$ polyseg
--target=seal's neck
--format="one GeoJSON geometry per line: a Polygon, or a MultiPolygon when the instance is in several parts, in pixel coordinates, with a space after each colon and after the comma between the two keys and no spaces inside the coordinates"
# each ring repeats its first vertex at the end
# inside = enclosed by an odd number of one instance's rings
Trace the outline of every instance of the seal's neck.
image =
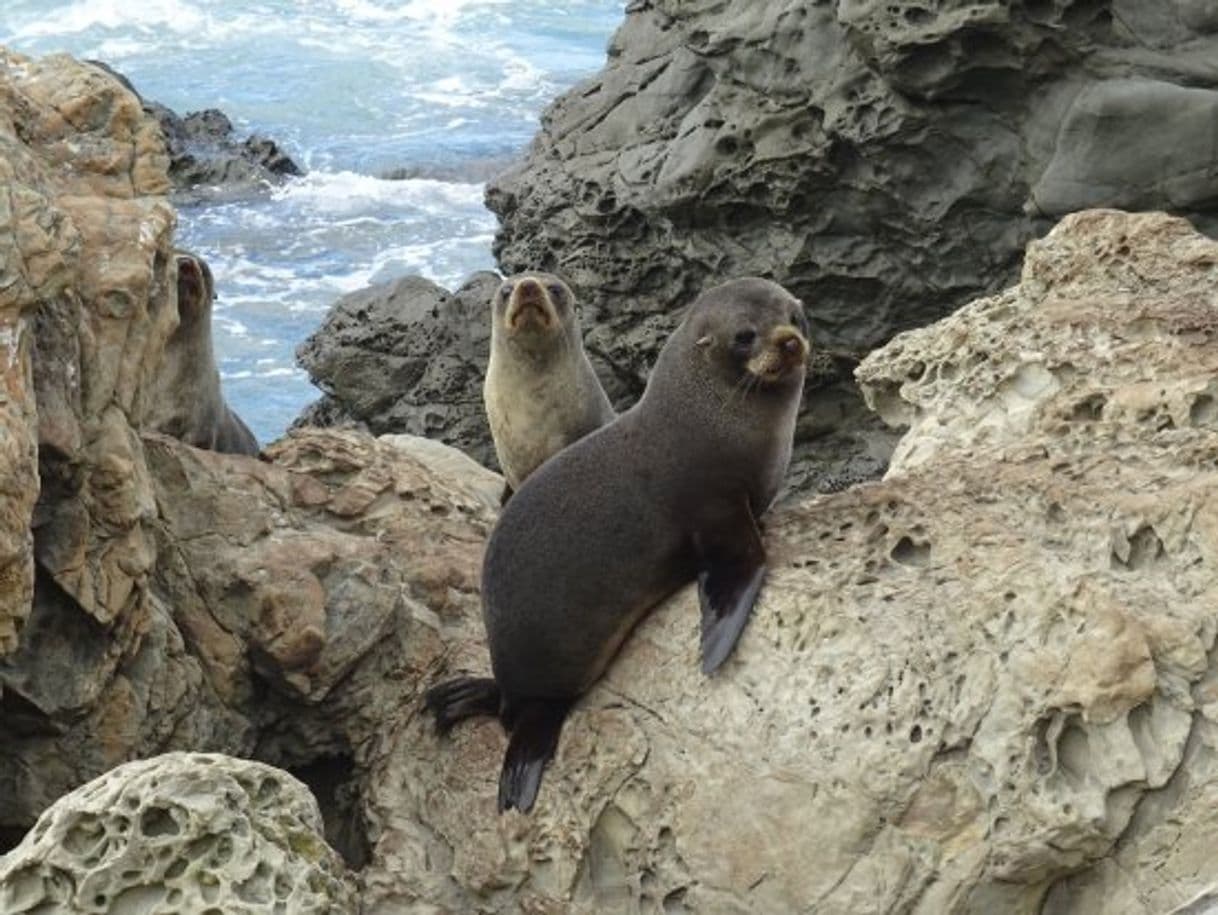
{"type": "Polygon", "coordinates": [[[506,361],[511,365],[520,367],[532,372],[548,370],[565,355],[578,349],[579,341],[572,338],[573,329],[564,325],[554,334],[526,333],[509,334],[497,324],[492,329],[492,347],[511,354],[511,359],[506,361]]]}

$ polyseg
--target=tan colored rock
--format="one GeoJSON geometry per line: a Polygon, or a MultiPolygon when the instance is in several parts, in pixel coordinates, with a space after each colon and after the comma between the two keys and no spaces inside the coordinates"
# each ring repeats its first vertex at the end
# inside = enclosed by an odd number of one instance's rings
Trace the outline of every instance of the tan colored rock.
{"type": "MultiPolygon", "coordinates": [[[[696,599],[688,589],[641,625],[608,675],[572,715],[533,817],[494,817],[494,787],[505,739],[495,723],[464,726],[448,741],[433,740],[424,721],[405,720],[372,768],[368,815],[376,846],[363,876],[367,911],[388,913],[422,902],[459,911],[602,911],[1033,912],[1047,899],[1063,913],[1080,899],[1097,911],[1164,911],[1210,892],[1218,877],[1208,845],[1214,723],[1204,701],[1218,616],[1215,435],[1205,422],[1150,422],[1137,408],[1071,416],[1079,398],[1123,405],[1133,384],[1150,385],[1184,418],[1214,374],[1215,343],[1203,329],[1218,310],[1212,291],[1218,245],[1168,217],[1089,212],[1068,220],[1031,252],[1021,286],[893,343],[859,372],[874,398],[915,421],[896,468],[885,481],[778,509],[766,522],[772,574],[737,655],[720,676],[708,680],[696,672],[696,599]],[[1049,373],[1071,364],[1066,381],[1013,391],[1043,363],[1049,373]],[[1125,899],[1129,908],[1103,908],[1109,898],[1125,899]]],[[[486,669],[476,618],[447,633],[462,649],[446,668],[486,669]]]]}
{"type": "Polygon", "coordinates": [[[284,772],[256,762],[211,754],[172,753],[119,767],[56,801],[17,848],[0,859],[0,909],[9,915],[50,911],[80,913],[186,912],[260,913],[271,912],[331,915],[358,911],[353,884],[341,860],[321,836],[322,821],[315,800],[304,785],[284,772]]]}
{"type": "Polygon", "coordinates": [[[1093,210],[1069,216],[1047,237],[1029,245],[1020,286],[973,303],[930,328],[901,334],[860,366],[857,375],[870,405],[892,423],[912,426],[894,454],[888,475],[900,475],[937,458],[947,449],[967,455],[985,448],[1034,447],[1043,439],[1094,448],[1096,438],[1139,442],[1148,432],[1182,430],[1218,431],[1218,348],[1207,345],[1218,328],[1218,260],[1212,242],[1194,231],[1186,221],[1155,214],[1132,215],[1110,210],[1093,210]]]}

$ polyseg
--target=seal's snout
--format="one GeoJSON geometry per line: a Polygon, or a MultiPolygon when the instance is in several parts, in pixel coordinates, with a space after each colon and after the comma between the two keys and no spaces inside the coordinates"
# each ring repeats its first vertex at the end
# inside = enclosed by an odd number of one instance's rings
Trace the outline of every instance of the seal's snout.
{"type": "Polygon", "coordinates": [[[537,280],[531,277],[526,277],[519,282],[515,288],[518,300],[523,304],[534,303],[539,303],[545,298],[543,288],[537,280]]]}
{"type": "Polygon", "coordinates": [[[524,277],[513,286],[506,315],[506,323],[509,330],[516,331],[529,324],[535,325],[542,329],[548,329],[557,321],[554,307],[543,285],[534,277],[524,277]]]}
{"type": "Polygon", "coordinates": [[[809,346],[806,340],[798,330],[789,326],[782,326],[774,330],[771,341],[787,363],[805,362],[809,352],[809,346]]]}
{"type": "Polygon", "coordinates": [[[808,356],[810,348],[806,339],[798,329],[791,325],[781,325],[771,330],[766,339],[766,345],[748,362],[747,367],[752,374],[768,382],[774,382],[803,365],[808,356]]]}

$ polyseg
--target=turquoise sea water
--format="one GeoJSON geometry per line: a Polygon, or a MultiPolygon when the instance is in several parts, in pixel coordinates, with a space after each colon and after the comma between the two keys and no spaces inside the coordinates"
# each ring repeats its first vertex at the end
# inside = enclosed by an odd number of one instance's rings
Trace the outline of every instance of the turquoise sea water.
{"type": "Polygon", "coordinates": [[[32,56],[60,51],[105,61],[127,75],[142,94],[182,113],[212,107],[223,109],[242,132],[259,132],[276,140],[310,173],[257,200],[182,208],[178,243],[207,257],[217,278],[216,345],[226,397],[264,442],[280,434],[317,392],[294,363],[294,347],[315,328],[336,296],[371,283],[417,272],[451,288],[475,270],[493,267],[490,246],[496,220],[481,204],[484,178],[521,151],[537,129],[539,111],[558,93],[602,66],[608,39],[622,18],[623,0],[295,0],[75,0],[4,0],[0,7],[0,43],[32,56]],[[397,169],[414,176],[400,181],[381,177],[397,169]]]}

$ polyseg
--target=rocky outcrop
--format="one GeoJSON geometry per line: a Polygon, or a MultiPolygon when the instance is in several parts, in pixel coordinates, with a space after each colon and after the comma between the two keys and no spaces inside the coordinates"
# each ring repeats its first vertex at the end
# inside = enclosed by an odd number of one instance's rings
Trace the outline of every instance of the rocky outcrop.
{"type": "Polygon", "coordinates": [[[258,763],[211,754],[176,753],[123,765],[60,799],[45,812],[20,846],[0,860],[0,909],[11,915],[38,912],[108,913],[157,911],[251,913],[275,911],[329,915],[358,911],[353,884],[341,860],[321,836],[322,821],[315,800],[303,784],[283,772],[258,763]]]}
{"type": "Polygon", "coordinates": [[[8,696],[12,676],[2,658],[19,650],[15,629],[31,611],[35,560],[56,584],[54,597],[43,588],[33,599],[33,606],[70,597],[93,624],[110,625],[122,614],[151,558],[143,522],[149,507],[132,454],[139,448],[128,419],[141,411],[141,389],[154,355],[172,328],[166,300],[168,251],[175,216],[167,201],[166,155],[155,125],[143,116],[137,100],[105,74],[61,56],[34,61],[0,50],[0,181],[7,203],[0,211],[0,340],[5,352],[5,395],[0,401],[1,448],[5,451],[0,567],[6,587],[0,588],[0,689],[8,696]]]}
{"type": "MultiPolygon", "coordinates": [[[[368,910],[389,912],[419,898],[457,909],[889,912],[1169,911],[1214,892],[1218,876],[1209,848],[1217,729],[1211,698],[1218,601],[1218,511],[1210,389],[1218,377],[1218,303],[1212,290],[1218,245],[1164,216],[1086,212],[1030,248],[1021,285],[924,330],[901,336],[859,370],[869,397],[890,415],[913,424],[886,479],[780,507],[765,522],[772,574],[734,660],[713,680],[697,675],[696,597],[687,589],[641,625],[608,675],[572,715],[533,817],[494,817],[494,782],[505,741],[494,724],[464,726],[450,741],[432,741],[420,720],[386,735],[389,750],[369,792],[369,818],[381,835],[363,879],[368,910]]],[[[476,621],[452,619],[446,668],[486,669],[476,621]]]]}
{"type": "Polygon", "coordinates": [[[498,467],[482,401],[482,385],[490,352],[490,300],[502,281],[492,272],[479,272],[452,293],[421,277],[411,276],[354,292],[336,301],[322,325],[297,350],[297,360],[326,396],[306,409],[294,426],[355,425],[377,434],[403,433],[435,437],[468,453],[487,467],[498,467]]]}
{"type": "Polygon", "coordinates": [[[501,480],[435,441],[305,429],[267,448],[267,462],[197,450],[160,434],[138,437],[155,547],[129,614],[104,625],[58,590],[58,602],[37,601],[5,680],[4,724],[13,738],[0,745],[0,808],[12,826],[28,824],[60,794],[129,757],[185,747],[254,756],[292,771],[317,793],[329,839],[358,871],[363,911],[776,911],[871,912],[1054,911],[1171,910],[1218,888],[1207,817],[1218,785],[1212,654],[1218,630],[1218,478],[1213,467],[1217,245],[1171,217],[1092,212],[1070,218],[1029,252],[1021,285],[900,338],[860,367],[860,380],[877,409],[911,426],[887,477],[836,494],[790,500],[765,518],[771,574],[736,655],[714,679],[697,673],[697,596],[688,588],[654,611],[570,719],[533,816],[496,816],[494,785],[506,741],[494,722],[468,723],[442,741],[417,709],[422,690],[451,671],[487,669],[477,582],[501,480]]]}
{"type": "Polygon", "coordinates": [[[175,199],[181,203],[238,198],[281,184],[286,177],[304,175],[303,169],[272,140],[257,133],[239,140],[229,118],[218,109],[208,109],[181,116],[160,103],[145,101],[145,110],[157,119],[165,136],[170,156],[169,174],[175,188],[175,199]]]}
{"type": "Polygon", "coordinates": [[[169,155],[168,173],[173,185],[175,202],[182,203],[223,200],[244,197],[281,183],[285,177],[305,174],[300,166],[271,139],[255,134],[239,140],[230,119],[218,109],[206,109],[181,116],[165,105],[143,98],[127,78],[102,61],[87,61],[112,76],[140,99],[145,112],[155,118],[163,134],[169,155]]]}
{"type": "MultiPolygon", "coordinates": [[[[0,442],[16,460],[0,494],[5,572],[17,586],[0,597],[0,840],[29,827],[62,795],[129,759],[180,749],[252,756],[290,771],[316,793],[327,837],[357,872],[362,910],[520,911],[1148,912],[1199,909],[1218,893],[1211,812],[1218,785],[1214,647],[1218,634],[1217,246],[1173,217],[1086,211],[1029,248],[1020,285],[898,339],[860,366],[859,381],[878,411],[909,426],[886,478],[826,496],[791,498],[764,519],[771,574],[735,656],[713,679],[697,673],[697,599],[690,587],[654,611],[572,716],[532,817],[495,815],[495,782],[506,741],[495,723],[469,723],[441,741],[418,710],[421,691],[453,670],[486,671],[478,589],[482,553],[502,481],[460,453],[416,437],[375,438],[356,430],[300,430],[265,450],[265,461],[197,449],[144,425],[160,360],[179,318],[172,304],[172,223],[163,145],[135,98],[102,72],[58,57],[38,62],[6,54],[0,89],[0,172],[5,178],[0,325],[8,354],[0,442]],[[19,487],[39,474],[37,504],[19,487]]],[[[258,794],[239,766],[182,792],[173,783],[125,795],[117,780],[87,790],[0,863],[5,901],[69,889],[43,868],[69,873],[103,830],[130,797],[204,837],[219,828],[209,785],[237,803],[227,820],[253,829],[239,864],[302,875],[280,839],[345,892],[337,864],[312,839],[316,817],[285,777],[277,832],[259,830],[258,794]]],[[[121,882],[150,861],[128,857],[95,873],[121,882]]],[[[175,888],[154,872],[146,901],[175,888]]]]}
{"type": "Polygon", "coordinates": [[[1068,211],[1097,206],[1176,210],[1208,229],[1218,228],[1218,154],[1209,136],[1218,99],[1218,26],[1208,4],[1181,0],[1150,5],[1132,0],[984,0],[965,4],[938,0],[864,0],[703,3],[651,0],[629,4],[603,70],[549,107],[525,163],[490,183],[486,200],[502,221],[494,249],[503,272],[545,268],[566,277],[585,306],[589,350],[607,363],[606,377],[630,378],[636,394],[679,309],[709,284],[732,276],[762,274],[789,286],[808,305],[816,343],[860,351],[944,315],[976,295],[1000,289],[1015,280],[1024,244],[1068,211]]]}
{"type": "MultiPolygon", "coordinates": [[[[147,726],[161,738],[177,724],[145,720],[146,703],[190,691],[191,676],[176,660],[179,649],[147,584],[157,559],[155,494],[140,436],[159,399],[165,356],[180,323],[175,297],[173,231],[176,216],[168,201],[167,155],[156,123],[144,114],[137,98],[105,72],[59,55],[35,61],[0,49],[0,200],[0,343],[5,347],[4,396],[0,398],[0,444],[7,461],[0,490],[0,722],[0,831],[23,824],[65,790],[127,758],[147,726]],[[45,761],[45,769],[29,779],[22,741],[60,736],[107,701],[111,727],[133,729],[122,741],[98,734],[87,751],[45,761]],[[149,695],[147,683],[130,677],[130,665],[148,662],[148,677],[168,676],[149,695]]],[[[196,403],[208,392],[192,389],[179,393],[196,403]]],[[[195,366],[203,377],[212,366],[195,366]]]]}

